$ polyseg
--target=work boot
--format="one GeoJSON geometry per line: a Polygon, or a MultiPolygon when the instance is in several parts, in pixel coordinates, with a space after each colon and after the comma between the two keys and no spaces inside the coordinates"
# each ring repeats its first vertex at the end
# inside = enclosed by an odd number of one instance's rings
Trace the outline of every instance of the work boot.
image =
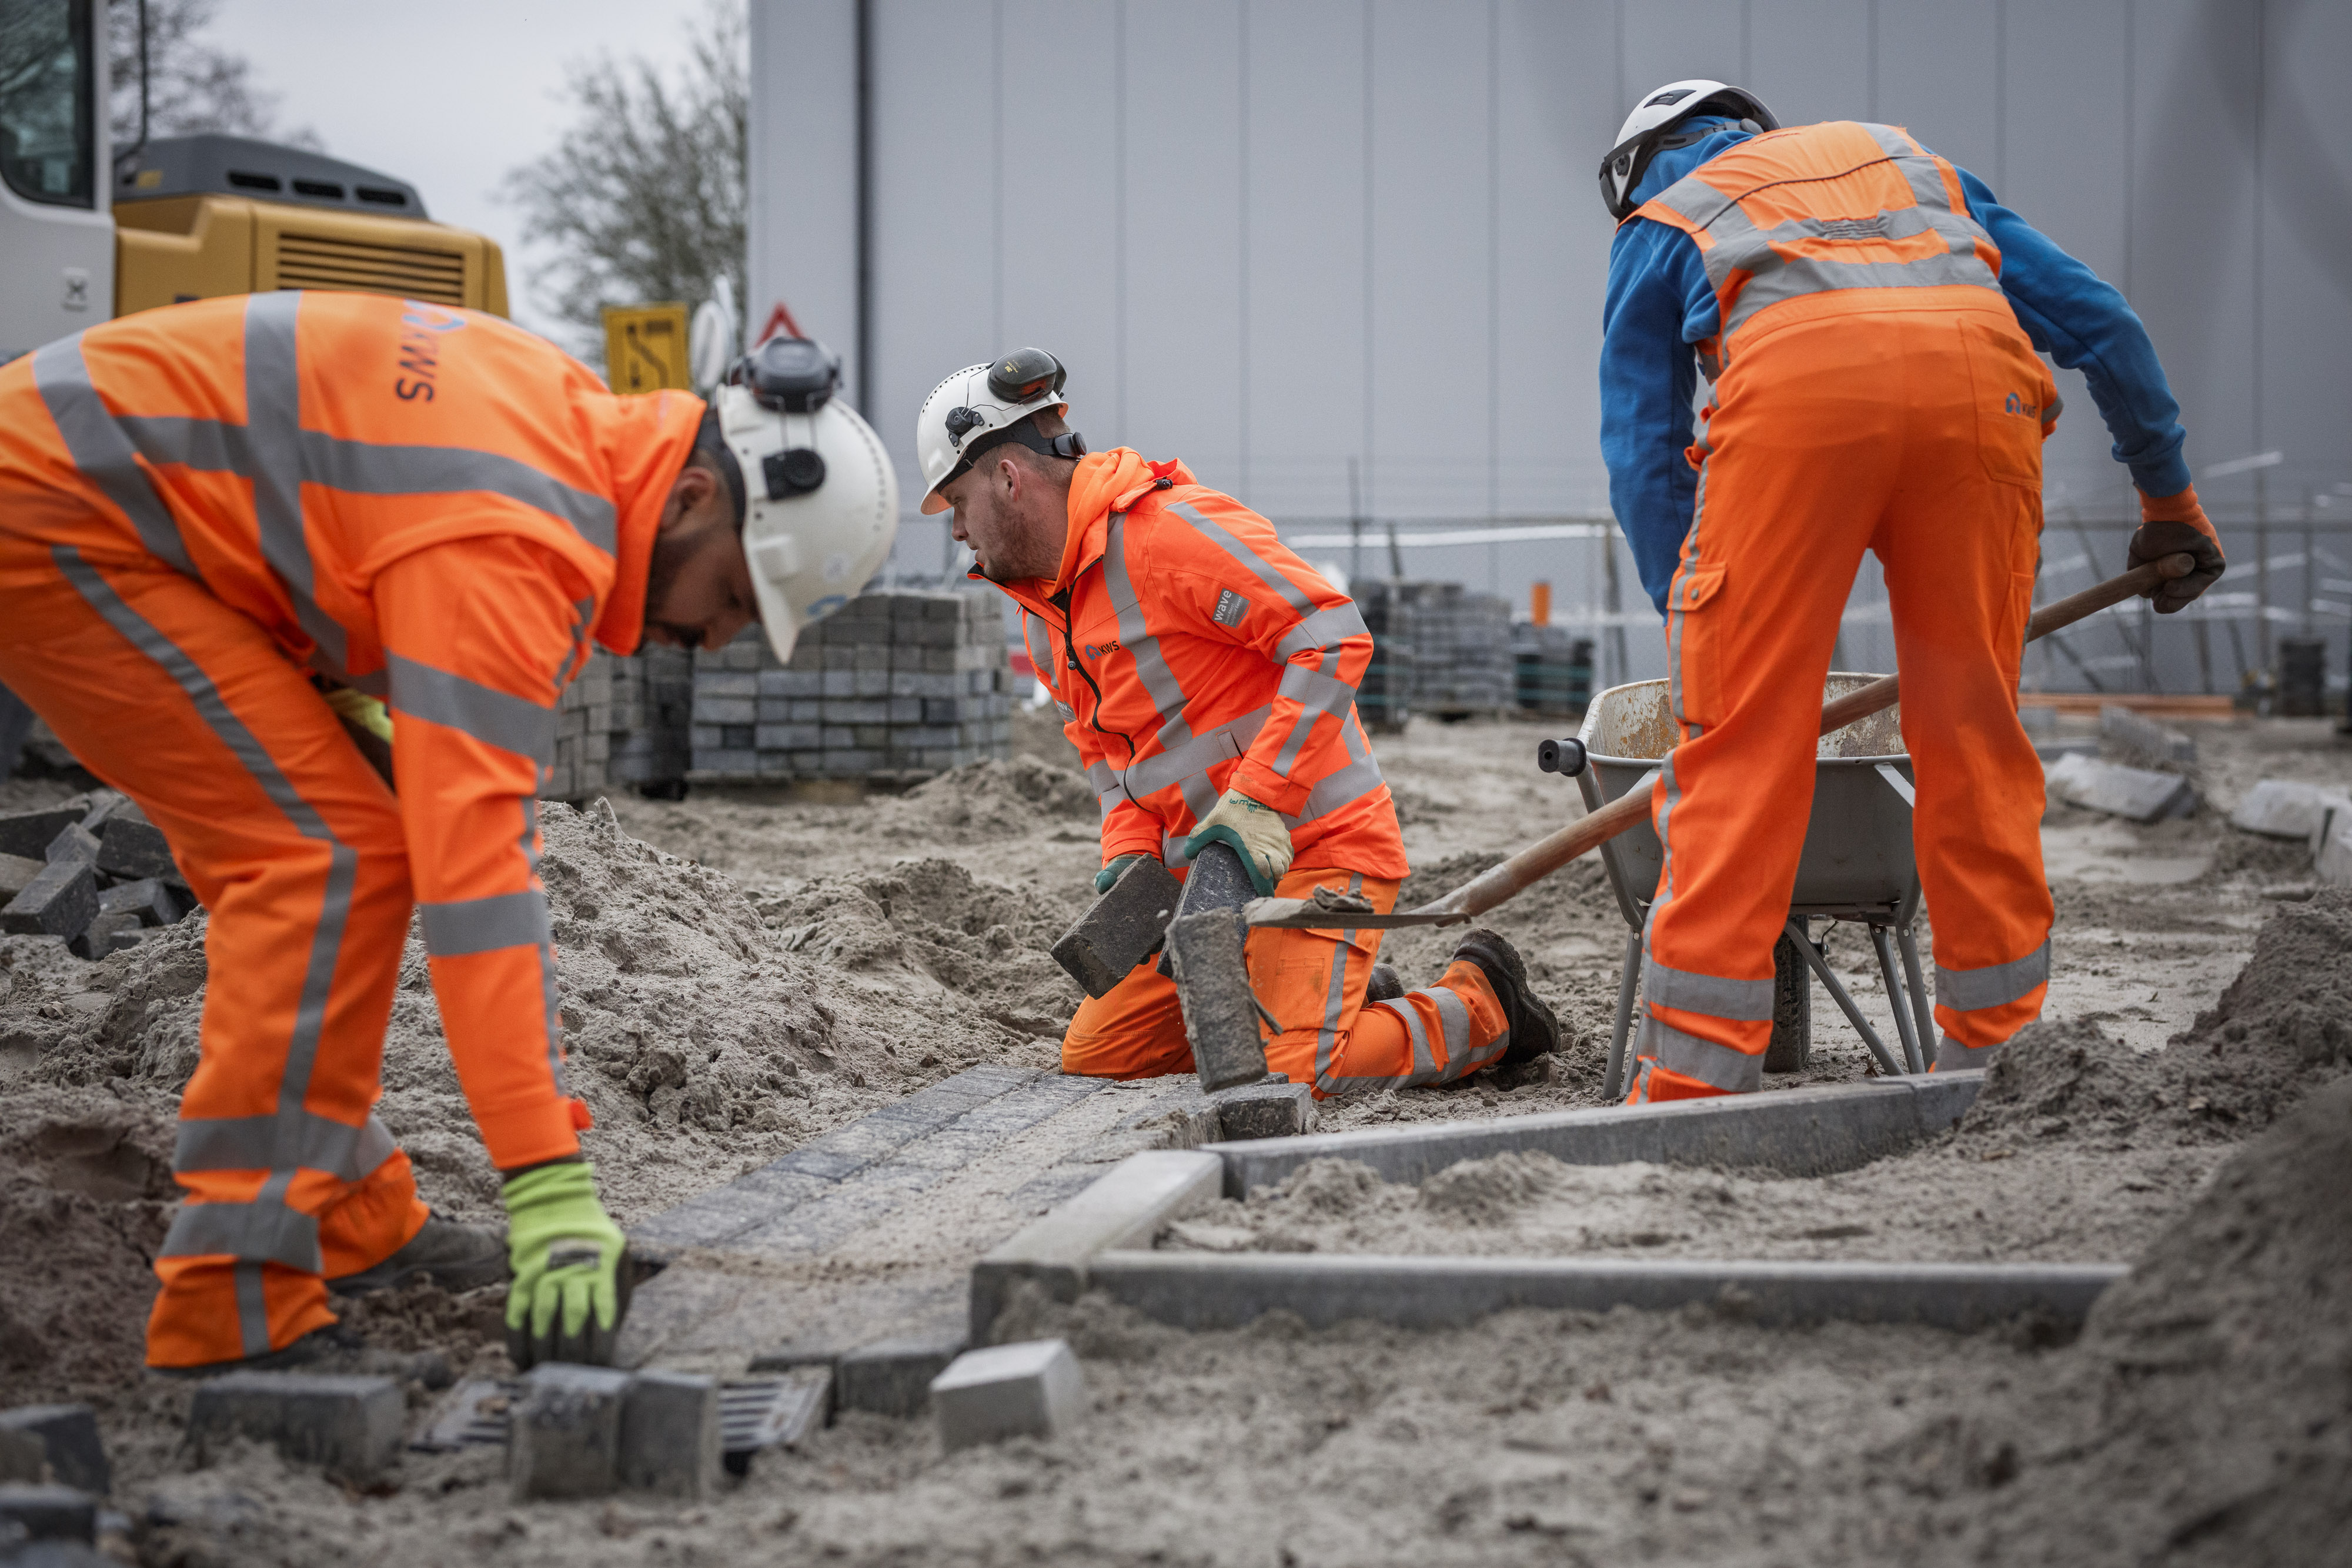
{"type": "Polygon", "coordinates": [[[1400,973],[1391,966],[1385,963],[1376,963],[1371,969],[1368,981],[1364,1001],[1365,1006],[1400,998],[1406,993],[1400,973]]]}
{"type": "Polygon", "coordinates": [[[1535,996],[1528,984],[1520,955],[1507,939],[1490,929],[1477,928],[1465,935],[1453,956],[1455,961],[1466,960],[1478,966],[1503,1008],[1508,1028],[1508,1045],[1496,1065],[1517,1065],[1558,1050],[1559,1029],[1552,1009],[1535,996]]]}
{"type": "Polygon", "coordinates": [[[428,1278],[446,1291],[457,1292],[505,1281],[509,1276],[508,1248],[502,1234],[460,1224],[433,1215],[410,1241],[372,1268],[326,1281],[330,1292],[354,1296],[398,1287],[428,1278]]]}
{"type": "Polygon", "coordinates": [[[404,1353],[372,1347],[357,1331],[337,1322],[307,1334],[280,1349],[257,1355],[190,1366],[151,1366],[147,1370],[157,1376],[196,1381],[245,1371],[300,1371],[309,1373],[393,1376],[436,1390],[447,1387],[455,1380],[447,1357],[439,1351],[404,1353]]]}

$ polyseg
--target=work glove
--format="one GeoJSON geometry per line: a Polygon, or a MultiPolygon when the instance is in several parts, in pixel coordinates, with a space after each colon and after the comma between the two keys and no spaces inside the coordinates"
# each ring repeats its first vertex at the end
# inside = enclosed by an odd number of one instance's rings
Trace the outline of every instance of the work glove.
{"type": "Polygon", "coordinates": [[[1132,852],[1115,857],[1096,874],[1093,884],[1097,894],[1108,893],[1130,865],[1140,860],[1154,858],[1139,852],[1132,852]]]}
{"type": "Polygon", "coordinates": [[[545,1165],[523,1171],[506,1180],[501,1194],[509,1217],[509,1247],[512,1274],[506,1315],[508,1349],[519,1370],[546,1360],[609,1365],[630,1290],[625,1238],[597,1198],[593,1164],[582,1161],[545,1165]]]}
{"type": "Polygon", "coordinates": [[[2186,577],[2164,582],[2149,595],[2158,614],[2174,613],[2199,596],[2226,570],[2225,557],[2192,486],[2168,497],[2140,497],[2144,521],[2130,538],[2126,563],[2133,568],[2180,552],[2194,557],[2197,568],[2186,577]]]}
{"type": "Polygon", "coordinates": [[[1281,814],[1235,789],[1227,789],[1208,814],[1198,821],[1188,838],[1188,858],[1194,858],[1211,842],[1223,841],[1236,852],[1249,873],[1258,894],[1270,897],[1291,864],[1295,852],[1281,814]]]}

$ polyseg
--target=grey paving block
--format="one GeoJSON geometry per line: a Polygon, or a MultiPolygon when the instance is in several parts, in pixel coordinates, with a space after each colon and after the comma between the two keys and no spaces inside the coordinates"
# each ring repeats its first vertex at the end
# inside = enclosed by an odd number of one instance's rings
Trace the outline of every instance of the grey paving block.
{"type": "Polygon", "coordinates": [[[1051,954],[1092,998],[1103,998],[1160,946],[1184,887],[1158,860],[1147,856],[1131,863],[1110,888],[1052,946],[1051,954]]]}
{"type": "Polygon", "coordinates": [[[159,926],[175,923],[186,914],[186,907],[171,885],[158,878],[144,878],[100,890],[98,909],[100,915],[125,914],[135,915],[143,925],[159,926]]]}
{"type": "Polygon", "coordinates": [[[2312,840],[2330,807],[2352,814],[2352,795],[2340,787],[2282,779],[2262,779],[2245,794],[2229,818],[2231,825],[2243,831],[2281,838],[2312,840]]]}
{"type": "Polygon", "coordinates": [[[26,1542],[95,1542],[97,1525],[97,1502],[89,1493],[67,1486],[48,1484],[0,1484],[0,1548],[5,1548],[12,1534],[26,1542]]]}
{"type": "Polygon", "coordinates": [[[97,862],[99,870],[121,881],[152,877],[184,883],[163,833],[142,816],[131,814],[135,809],[125,807],[112,813],[105,822],[97,862]]]}
{"type": "Polygon", "coordinates": [[[2099,715],[2102,737],[2134,757],[2158,763],[2193,764],[2198,756],[2195,740],[2185,734],[2157,723],[2126,707],[2116,705],[2102,705],[2099,715]]]}
{"type": "Polygon", "coordinates": [[[600,1496],[612,1492],[619,1484],[619,1455],[624,1407],[632,1375],[609,1368],[549,1362],[533,1367],[524,1375],[522,1391],[513,1408],[509,1445],[509,1481],[514,1500],[600,1496]]]}
{"type": "Polygon", "coordinates": [[[46,869],[47,862],[38,858],[0,853],[0,904],[12,899],[46,869]]]}
{"type": "Polygon", "coordinates": [[[0,1412],[0,1433],[27,1437],[40,1443],[52,1473],[59,1483],[101,1496],[110,1492],[110,1467],[91,1406],[81,1404],[57,1404],[19,1406],[0,1412]]]}
{"type": "Polygon", "coordinates": [[[44,849],[43,857],[46,863],[53,864],[68,861],[97,863],[101,843],[96,835],[76,821],[61,830],[44,849]]]}
{"type": "Polygon", "coordinates": [[[1186,1036],[1202,1088],[1209,1092],[1263,1080],[1266,1068],[1259,1010],[1250,986],[1244,953],[1248,926],[1241,908],[1228,907],[1178,917],[1168,929],[1168,957],[1172,960],[1186,1036]]]}
{"type": "Polygon", "coordinates": [[[950,1451],[1018,1436],[1049,1440],[1071,1435],[1080,1425],[1086,1410],[1084,1378],[1077,1360],[1065,1341],[1056,1339],[1010,1343],[970,1351],[958,1357],[930,1385],[929,1393],[943,1449],[950,1451]]]}
{"type": "Polygon", "coordinates": [[[1241,1327],[1274,1311],[1290,1312],[1317,1329],[1354,1319],[1414,1329],[1453,1328],[1502,1311],[1522,1308],[1607,1312],[1620,1305],[1651,1312],[1711,1304],[1759,1323],[1778,1326],[1831,1322],[1917,1322],[1969,1333],[2027,1314],[2078,1325],[2101,1291],[2129,1270],[2124,1264],[1991,1264],[1786,1262],[1294,1254],[1222,1254],[1121,1250],[1098,1256],[1088,1269],[1088,1287],[1159,1321],[1195,1331],[1241,1327]]]}
{"type": "Polygon", "coordinates": [[[391,1377],[280,1372],[235,1372],[199,1385],[190,1408],[186,1433],[201,1457],[236,1436],[269,1443],[291,1461],[318,1464],[331,1475],[362,1485],[371,1482],[394,1462],[400,1451],[404,1424],[404,1399],[400,1383],[391,1377]]]}
{"type": "Polygon", "coordinates": [[[0,815],[0,853],[40,861],[46,848],[64,828],[79,823],[89,809],[85,805],[71,805],[0,815]]]}
{"type": "MultiPolygon", "coordinates": [[[[1171,922],[1211,911],[1240,910],[1257,894],[1239,854],[1222,841],[1211,843],[1192,857],[1171,922]]],[[[1174,977],[1173,953],[1164,952],[1158,967],[1162,977],[1174,977]]]]}
{"type": "Polygon", "coordinates": [[[2314,831],[2314,873],[2317,880],[2334,885],[2352,885],[2352,810],[2331,808],[2323,818],[2320,827],[2314,831]]]}
{"type": "Polygon", "coordinates": [[[1229,1142],[1299,1135],[1312,1131],[1315,1118],[1315,1102],[1309,1085],[1267,1082],[1223,1091],[1213,1096],[1218,1116],[1217,1138],[1229,1142]]]}
{"type": "Polygon", "coordinates": [[[1087,1265],[1097,1255],[1115,1248],[1147,1246],[1161,1226],[1213,1201],[1224,1186],[1224,1166],[1217,1155],[1193,1151],[1152,1151],[1131,1155],[1072,1197],[987,1252],[973,1266],[970,1279],[970,1337],[984,1343],[1002,1309],[1004,1295],[1017,1279],[1036,1281],[1058,1301],[1075,1301],[1086,1287],[1087,1265]]]}
{"type": "Polygon", "coordinates": [[[722,1463],[720,1385],[711,1377],[660,1370],[640,1370],[630,1379],[622,1405],[617,1471],[623,1487],[686,1499],[703,1500],[716,1490],[722,1463]]]}
{"type": "Polygon", "coordinates": [[[45,1443],[37,1434],[0,1428],[0,1484],[41,1484],[48,1480],[47,1459],[45,1443]]]}
{"type": "Polygon", "coordinates": [[[2193,815],[2200,797],[2192,782],[2179,775],[2128,767],[2079,755],[2068,755],[2048,767],[2045,779],[2051,791],[2075,804],[2144,823],[2172,817],[2193,815]]]}
{"type": "Polygon", "coordinates": [[[0,933],[15,935],[45,935],[70,937],[79,934],[98,914],[98,894],[94,868],[88,862],[70,861],[47,864],[41,873],[0,911],[0,933]]]}
{"type": "Polygon", "coordinates": [[[884,1339],[843,1354],[835,1364],[835,1397],[838,1407],[900,1417],[920,1416],[928,1402],[930,1385],[965,1349],[970,1341],[961,1327],[941,1327],[884,1339]]]}
{"type": "Polygon", "coordinates": [[[82,931],[68,941],[68,947],[75,955],[87,960],[96,960],[137,944],[145,928],[136,914],[123,913],[115,915],[100,914],[82,931]]]}

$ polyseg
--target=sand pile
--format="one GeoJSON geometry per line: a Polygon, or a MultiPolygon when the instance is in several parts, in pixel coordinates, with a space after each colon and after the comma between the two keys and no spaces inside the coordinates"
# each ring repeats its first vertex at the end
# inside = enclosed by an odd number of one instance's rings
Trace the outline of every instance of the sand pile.
{"type": "Polygon", "coordinates": [[[1099,821],[1100,808],[1095,792],[1081,774],[1025,755],[1005,760],[988,759],[954,768],[897,798],[878,802],[872,831],[887,833],[904,831],[934,841],[965,843],[1021,837],[1051,821],[1090,827],[1099,821]]]}

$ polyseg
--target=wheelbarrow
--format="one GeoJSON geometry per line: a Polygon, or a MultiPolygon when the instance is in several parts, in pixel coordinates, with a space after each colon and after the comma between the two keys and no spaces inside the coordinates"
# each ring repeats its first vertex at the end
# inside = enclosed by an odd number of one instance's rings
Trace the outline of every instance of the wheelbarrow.
{"type": "MultiPolygon", "coordinates": [[[[1785,930],[1775,949],[1776,988],[1772,1033],[1764,1065],[1767,1071],[1795,1071],[1810,1060],[1811,976],[1818,977],[1868,1048],[1883,1074],[1925,1071],[1933,1015],[1913,930],[1921,897],[1912,841],[1913,785],[1910,760],[1902,748],[1898,706],[1890,706],[1819,737],[1813,800],[1785,930]],[[1827,963],[1811,934],[1814,920],[1865,925],[1878,961],[1903,1054],[1899,1061],[1827,963]]],[[[1663,679],[1620,685],[1593,698],[1579,735],[1589,765],[1574,775],[1590,812],[1632,791],[1646,799],[1658,774],[1657,761],[1679,739],[1663,679]]],[[[1629,928],[1603,1091],[1612,1100],[1626,1088],[1626,1054],[1641,968],[1642,938],[1663,866],[1663,848],[1649,820],[1645,818],[1599,846],[1606,874],[1629,928]]],[[[1869,674],[1832,673],[1826,681],[1825,700],[1844,696],[1879,678],[1869,674]]]]}

